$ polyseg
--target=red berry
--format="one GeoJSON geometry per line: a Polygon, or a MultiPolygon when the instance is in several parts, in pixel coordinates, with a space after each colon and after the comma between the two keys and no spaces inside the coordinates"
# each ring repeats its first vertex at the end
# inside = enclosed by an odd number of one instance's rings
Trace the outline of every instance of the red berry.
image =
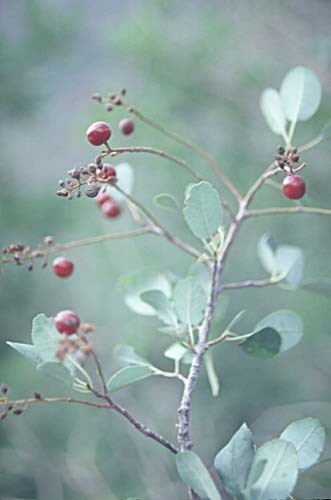
{"type": "Polygon", "coordinates": [[[57,257],[53,262],[53,270],[57,277],[65,278],[71,275],[74,269],[74,266],[73,262],[69,259],[65,257],[57,257]]]}
{"type": "Polygon", "coordinates": [[[121,211],[120,206],[114,200],[110,199],[109,199],[102,204],[101,209],[104,215],[109,218],[113,218],[117,217],[120,213],[121,211]]]}
{"type": "Polygon", "coordinates": [[[54,318],[55,324],[56,329],[61,333],[68,335],[74,334],[78,331],[80,324],[80,320],[76,313],[69,310],[65,310],[58,313],[54,318]]]}
{"type": "Polygon", "coordinates": [[[282,189],[284,194],[287,198],[292,199],[299,199],[303,197],[305,193],[306,189],[306,187],[305,182],[303,178],[297,175],[289,175],[283,180],[282,189]]]}
{"type": "Polygon", "coordinates": [[[100,173],[99,172],[98,177],[104,180],[106,180],[112,177],[116,177],[116,171],[113,166],[106,164],[105,164],[102,169],[100,173]]]}
{"type": "Polygon", "coordinates": [[[111,130],[108,124],[100,121],[101,122],[96,122],[90,125],[86,132],[87,138],[91,144],[95,146],[99,146],[107,142],[111,135],[111,130]]]}
{"type": "Polygon", "coordinates": [[[101,191],[96,198],[96,200],[97,204],[101,207],[105,202],[111,200],[110,196],[105,191],[101,191]]]}
{"type": "Polygon", "coordinates": [[[123,118],[119,123],[119,128],[124,135],[128,135],[132,133],[134,130],[134,124],[132,120],[128,118],[123,118]]]}

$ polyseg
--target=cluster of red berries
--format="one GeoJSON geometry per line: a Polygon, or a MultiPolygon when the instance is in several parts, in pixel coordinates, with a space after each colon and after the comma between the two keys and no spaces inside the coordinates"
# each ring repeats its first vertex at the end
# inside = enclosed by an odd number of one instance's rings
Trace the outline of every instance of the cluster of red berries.
{"type": "Polygon", "coordinates": [[[121,213],[121,209],[119,205],[107,192],[103,191],[101,192],[100,192],[96,198],[97,205],[99,206],[104,216],[108,218],[115,218],[121,213]]]}

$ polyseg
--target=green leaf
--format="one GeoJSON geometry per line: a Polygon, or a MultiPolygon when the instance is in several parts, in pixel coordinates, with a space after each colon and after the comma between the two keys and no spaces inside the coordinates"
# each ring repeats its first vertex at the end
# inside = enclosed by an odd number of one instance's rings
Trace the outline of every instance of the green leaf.
{"type": "Polygon", "coordinates": [[[286,135],[286,118],[284,113],[283,106],[279,93],[275,89],[269,88],[262,93],[260,101],[260,106],[263,114],[270,128],[275,134],[282,135],[286,135]]]}
{"type": "Polygon", "coordinates": [[[326,434],[323,427],[317,418],[308,417],[291,423],[285,429],[280,436],[280,438],[293,444],[298,454],[299,466],[301,472],[317,463],[324,447],[326,434]]]}
{"type": "Polygon", "coordinates": [[[147,291],[154,290],[158,290],[164,293],[169,298],[171,294],[171,285],[166,276],[160,273],[156,273],[149,270],[141,270],[125,276],[119,280],[119,287],[125,295],[125,302],[128,307],[135,312],[142,315],[155,315],[156,313],[155,309],[141,300],[141,294],[147,291]]]}
{"type": "Polygon", "coordinates": [[[245,494],[245,500],[287,499],[294,489],[297,480],[298,472],[298,457],[294,446],[290,443],[280,439],[274,439],[261,446],[256,452],[254,460],[248,478],[245,494]]]}
{"type": "Polygon", "coordinates": [[[176,454],[176,462],[179,475],[184,483],[195,491],[202,499],[217,500],[221,500],[220,494],[217,490],[215,485],[207,469],[199,457],[194,453],[190,451],[184,451],[176,454]]]}
{"type": "Polygon", "coordinates": [[[219,196],[217,192],[210,183],[203,181],[197,184],[196,184],[191,187],[185,199],[185,206],[183,211],[184,217],[193,234],[200,239],[204,240],[212,238],[221,224],[222,224],[222,207],[219,196]]]}
{"type": "Polygon", "coordinates": [[[247,483],[248,475],[254,459],[255,450],[252,433],[245,423],[244,423],[234,435],[225,447],[219,451],[214,460],[214,465],[220,476],[227,492],[234,497],[238,496],[243,493],[247,483]]]}
{"type": "Polygon", "coordinates": [[[69,370],[63,363],[54,361],[48,362],[47,361],[37,366],[38,372],[45,376],[52,378],[67,385],[71,387],[73,382],[73,377],[69,370]]]}
{"type": "Polygon", "coordinates": [[[152,365],[146,360],[135,352],[134,348],[132,346],[125,344],[119,344],[114,347],[113,354],[114,358],[118,360],[124,364],[138,365],[143,366],[148,366],[152,367],[152,365]]]}
{"type": "Polygon", "coordinates": [[[33,319],[32,330],[32,340],[34,345],[37,352],[44,361],[53,361],[58,362],[58,359],[56,355],[58,348],[58,341],[60,340],[61,336],[55,327],[53,318],[47,318],[44,314],[40,314],[33,319]]]}
{"type": "Polygon", "coordinates": [[[180,207],[180,205],[176,198],[172,195],[168,193],[160,193],[153,198],[153,202],[158,206],[164,209],[171,211],[178,210],[180,207]]]}
{"type": "Polygon", "coordinates": [[[278,332],[274,328],[266,327],[261,329],[252,335],[247,338],[240,346],[246,353],[258,358],[264,358],[262,359],[272,358],[280,352],[281,338],[278,332]]]}
{"type": "Polygon", "coordinates": [[[173,296],[175,308],[178,317],[181,322],[189,326],[199,324],[203,317],[203,313],[207,303],[207,297],[201,285],[195,282],[194,278],[188,277],[179,281],[175,287],[173,296]]]}
{"type": "Polygon", "coordinates": [[[175,329],[177,325],[177,318],[173,308],[168,297],[160,290],[151,290],[141,294],[142,301],[150,305],[154,310],[158,318],[162,321],[168,325],[172,325],[175,329]]]}
{"type": "MultiPolygon", "coordinates": [[[[117,184],[124,192],[128,194],[132,194],[134,187],[134,170],[129,163],[121,163],[117,165],[116,164],[117,184]]],[[[113,187],[107,185],[107,191],[111,197],[119,203],[124,203],[125,199],[124,195],[118,191],[113,187]]]]}
{"type": "Polygon", "coordinates": [[[217,397],[219,395],[220,387],[219,379],[217,374],[215,368],[211,351],[208,351],[205,355],[204,359],[205,363],[206,370],[209,383],[213,397],[217,397]]]}
{"type": "Polygon", "coordinates": [[[19,343],[9,341],[5,342],[11,347],[24,356],[32,361],[37,364],[42,362],[43,361],[41,357],[36,350],[35,346],[29,344],[19,343]]]}
{"type": "Polygon", "coordinates": [[[107,385],[108,391],[111,393],[123,388],[134,383],[144,379],[150,376],[154,373],[150,366],[145,366],[141,365],[139,366],[128,366],[123,368],[117,372],[108,380],[107,385]]]}
{"type": "Polygon", "coordinates": [[[292,122],[304,121],[312,117],[319,107],[321,100],[321,85],[316,75],[309,69],[300,66],[291,70],[285,77],[281,85],[280,92],[286,117],[292,122]]]}
{"type": "Polygon", "coordinates": [[[288,350],[296,345],[301,339],[303,335],[303,320],[294,312],[286,309],[276,311],[267,316],[258,323],[255,328],[256,331],[266,328],[271,328],[277,331],[281,338],[280,352],[283,352],[288,350]]]}
{"type": "Polygon", "coordinates": [[[300,283],[302,281],[304,268],[304,256],[302,251],[298,246],[284,245],[276,247],[272,237],[266,233],[261,238],[258,243],[257,252],[261,262],[265,270],[274,277],[281,275],[284,275],[285,280],[293,287],[297,287],[300,283]]]}
{"type": "Polygon", "coordinates": [[[173,344],[165,350],[164,355],[164,356],[168,358],[176,361],[180,361],[187,352],[189,352],[187,348],[178,342],[173,344]]]}
{"type": "Polygon", "coordinates": [[[196,283],[200,285],[204,290],[207,297],[211,296],[210,295],[211,289],[211,282],[212,282],[210,270],[206,267],[208,266],[198,263],[194,263],[190,266],[189,270],[188,275],[194,279],[194,283],[196,283]]]}

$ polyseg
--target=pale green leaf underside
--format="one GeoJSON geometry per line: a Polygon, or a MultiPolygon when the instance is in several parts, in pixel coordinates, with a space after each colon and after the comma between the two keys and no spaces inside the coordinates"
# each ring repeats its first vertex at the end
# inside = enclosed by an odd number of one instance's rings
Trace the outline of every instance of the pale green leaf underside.
{"type": "Polygon", "coordinates": [[[308,417],[304,419],[293,422],[284,430],[280,436],[281,439],[291,442],[297,450],[299,461],[299,469],[303,471],[308,468],[317,463],[324,447],[326,434],[324,429],[317,418],[308,417]]]}
{"type": "Polygon", "coordinates": [[[203,312],[205,308],[207,299],[205,292],[201,285],[191,277],[188,277],[179,281],[175,287],[173,296],[175,308],[178,317],[181,322],[187,325],[196,325],[200,323],[203,317],[203,312]]]}
{"type": "Polygon", "coordinates": [[[292,444],[283,440],[277,439],[264,443],[256,452],[252,467],[249,474],[247,484],[244,500],[263,500],[275,498],[280,499],[287,499],[294,489],[297,480],[298,472],[298,458],[296,450],[292,444]]]}
{"type": "Polygon", "coordinates": [[[313,116],[319,107],[321,99],[321,85],[315,74],[309,69],[300,66],[291,70],[285,77],[281,85],[280,93],[286,117],[292,122],[303,121],[307,120],[313,116]]]}
{"type": "Polygon", "coordinates": [[[263,114],[270,128],[275,134],[282,135],[286,134],[285,130],[286,126],[286,118],[284,113],[283,106],[279,93],[275,89],[269,88],[262,93],[260,100],[260,106],[263,114]]]}

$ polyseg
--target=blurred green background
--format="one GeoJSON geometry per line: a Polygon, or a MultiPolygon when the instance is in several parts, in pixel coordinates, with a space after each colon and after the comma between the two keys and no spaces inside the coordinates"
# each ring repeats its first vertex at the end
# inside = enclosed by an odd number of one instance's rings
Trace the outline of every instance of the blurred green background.
{"type": "MultiPolygon", "coordinates": [[[[92,120],[106,120],[114,127],[113,145],[152,145],[188,159],[202,175],[214,182],[226,200],[232,202],[217,178],[199,158],[139,122],[133,135],[124,139],[116,129],[118,120],[126,115],[119,108],[109,113],[90,99],[92,93],[128,88],[128,100],[165,125],[192,139],[214,155],[240,190],[244,190],[272,159],[278,139],[268,130],[259,109],[259,95],[266,86],[278,87],[287,70],[302,64],[314,70],[324,84],[321,111],[309,122],[298,126],[296,143],[301,144],[314,137],[331,117],[331,11],[329,0],[268,2],[252,1],[99,0],[93,3],[86,0],[1,0],[0,5],[0,48],[1,246],[20,241],[34,246],[50,233],[60,242],[133,227],[127,213],[113,223],[102,218],[93,201],[86,198],[69,202],[54,196],[58,181],[71,167],[92,161],[96,152],[85,140],[85,130],[92,120]]],[[[83,407],[41,406],[31,408],[24,416],[7,418],[0,426],[0,498],[75,500],[81,499],[122,500],[135,495],[145,500],[183,499],[186,493],[177,476],[172,455],[137,433],[116,415],[83,407]]],[[[192,433],[196,450],[210,467],[214,456],[244,420],[252,427],[258,444],[275,435],[292,420],[304,416],[319,416],[331,438],[330,378],[331,374],[330,299],[329,295],[270,288],[228,293],[228,304],[221,323],[217,327],[221,329],[240,309],[248,310],[240,326],[246,332],[263,316],[279,308],[291,308],[304,318],[305,339],[294,349],[271,360],[254,360],[231,344],[215,349],[215,362],[222,383],[220,398],[213,399],[204,373],[193,398],[192,433]]],[[[31,274],[24,268],[7,266],[1,276],[1,354],[0,379],[10,386],[11,397],[25,397],[37,390],[45,395],[66,395],[66,389],[54,381],[41,379],[32,365],[5,345],[5,340],[29,342],[32,317],[41,312],[51,315],[64,308],[75,309],[84,320],[97,324],[96,344],[108,376],[119,367],[110,355],[116,343],[129,343],[164,369],[171,369],[171,363],[161,355],[170,340],[157,334],[157,320],[135,316],[126,306],[116,284],[120,275],[146,267],[185,275],[191,259],[158,238],[145,237],[73,250],[70,254],[77,268],[71,280],[57,280],[49,267],[42,270],[39,262],[31,274]]],[[[304,249],[306,260],[305,279],[330,278],[331,219],[306,216],[277,217],[247,221],[230,255],[225,281],[264,277],[264,273],[256,257],[256,241],[266,230],[272,233],[278,243],[299,245],[304,249]]],[[[127,158],[136,170],[135,194],[169,229],[197,246],[181,218],[154,207],[151,198],[159,192],[172,192],[181,201],[190,175],[160,158],[140,155],[127,158]]],[[[150,426],[175,441],[176,412],[181,388],[176,381],[152,379],[122,391],[116,399],[150,426]]],[[[330,206],[330,142],[326,142],[304,156],[310,167],[303,172],[308,186],[307,205],[330,206]]],[[[298,483],[294,498],[314,498],[331,495],[331,468],[327,465],[308,472],[298,483]]],[[[276,190],[265,186],[255,206],[288,205],[276,190]]],[[[330,440],[324,456],[331,455],[330,440]]]]}

